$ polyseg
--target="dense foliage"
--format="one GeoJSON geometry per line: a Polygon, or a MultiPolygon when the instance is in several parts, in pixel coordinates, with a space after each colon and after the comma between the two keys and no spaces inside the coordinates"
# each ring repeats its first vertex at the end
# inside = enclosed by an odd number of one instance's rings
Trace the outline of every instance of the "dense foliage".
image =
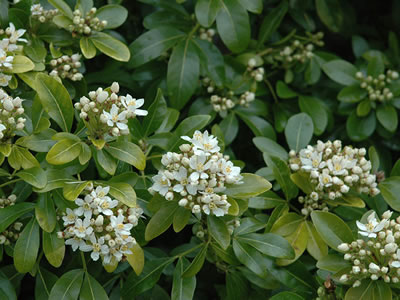
{"type": "Polygon", "coordinates": [[[399,2],[326,0],[32,0],[0,1],[0,299],[248,299],[378,299],[387,300],[400,298],[400,179],[398,113],[400,106],[400,77],[399,2]]]}

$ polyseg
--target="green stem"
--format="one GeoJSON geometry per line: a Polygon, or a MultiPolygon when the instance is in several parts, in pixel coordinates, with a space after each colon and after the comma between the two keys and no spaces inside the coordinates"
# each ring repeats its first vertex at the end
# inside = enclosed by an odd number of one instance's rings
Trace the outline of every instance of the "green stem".
{"type": "Polygon", "coordinates": [[[270,82],[267,78],[264,78],[264,81],[269,89],[271,93],[273,98],[274,98],[275,103],[278,103],[278,99],[272,86],[270,82]]]}
{"type": "Polygon", "coordinates": [[[147,157],[146,160],[151,160],[149,159],[161,157],[164,155],[162,154],[158,154],[156,155],[152,155],[147,157]]]}
{"type": "Polygon", "coordinates": [[[81,251],[80,250],[81,255],[82,263],[84,271],[87,272],[87,267],[85,257],[83,252],[81,251]]]}
{"type": "Polygon", "coordinates": [[[204,243],[203,243],[201,244],[200,244],[182,253],[175,256],[175,258],[180,258],[190,253],[204,245],[204,243]]]}
{"type": "Polygon", "coordinates": [[[257,54],[257,55],[261,57],[272,52],[274,49],[272,48],[267,48],[265,49],[257,54]]]}
{"type": "Polygon", "coordinates": [[[198,29],[199,29],[200,25],[201,24],[197,23],[194,28],[190,31],[188,35],[188,39],[192,37],[198,29]]]}
{"type": "Polygon", "coordinates": [[[78,180],[81,181],[81,178],[80,173],[77,173],[78,180]]]}
{"type": "Polygon", "coordinates": [[[18,179],[11,180],[0,185],[0,189],[1,188],[5,186],[9,185],[22,180],[21,178],[16,178],[18,179]]]}

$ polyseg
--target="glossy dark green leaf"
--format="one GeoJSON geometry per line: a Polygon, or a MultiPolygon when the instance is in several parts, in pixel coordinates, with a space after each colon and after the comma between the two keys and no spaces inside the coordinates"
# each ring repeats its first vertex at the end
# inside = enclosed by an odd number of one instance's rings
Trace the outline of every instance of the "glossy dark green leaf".
{"type": "Polygon", "coordinates": [[[239,123],[235,113],[231,112],[232,113],[229,113],[227,117],[223,119],[219,125],[222,130],[224,134],[224,136],[225,144],[228,145],[233,142],[237,135],[239,130],[239,123]]]}
{"type": "Polygon", "coordinates": [[[207,216],[207,227],[211,235],[220,246],[225,250],[229,247],[230,243],[230,234],[228,230],[227,226],[223,219],[219,217],[211,215],[207,216]]]}
{"type": "Polygon", "coordinates": [[[38,199],[38,201],[35,208],[35,214],[37,222],[44,231],[51,232],[53,231],[56,225],[57,219],[56,212],[53,201],[51,198],[49,193],[40,193],[38,199]]]}
{"type": "Polygon", "coordinates": [[[189,278],[195,276],[201,269],[204,263],[206,256],[208,248],[208,243],[202,246],[202,247],[190,264],[184,271],[182,275],[182,277],[189,278]]]}
{"type": "Polygon", "coordinates": [[[162,206],[152,217],[146,227],[145,236],[146,240],[150,240],[158,236],[167,230],[172,223],[174,215],[179,207],[176,202],[169,202],[162,206]]]}
{"type": "Polygon", "coordinates": [[[106,292],[101,284],[93,277],[87,272],[86,272],[84,276],[84,280],[81,288],[80,295],[80,300],[107,300],[109,299],[106,292]]]}
{"type": "Polygon", "coordinates": [[[318,15],[321,20],[331,31],[335,32],[339,32],[341,28],[344,21],[344,14],[339,0],[316,0],[315,2],[316,8],[318,15]]]}
{"type": "Polygon", "coordinates": [[[39,249],[40,243],[39,230],[39,226],[35,218],[32,218],[30,222],[26,225],[18,239],[15,245],[14,250],[14,264],[16,269],[21,273],[25,273],[31,271],[35,264],[39,249]]]}
{"type": "Polygon", "coordinates": [[[78,298],[83,280],[84,271],[79,269],[74,269],[62,275],[57,281],[52,288],[49,296],[49,300],[74,300],[78,299],[78,298]]]}
{"type": "Polygon", "coordinates": [[[308,114],[311,118],[313,122],[314,128],[314,135],[321,135],[325,130],[327,126],[328,122],[328,114],[324,105],[319,99],[313,97],[305,96],[299,96],[299,104],[301,111],[308,114]]]}
{"type": "Polygon", "coordinates": [[[179,300],[192,299],[193,297],[196,285],[196,277],[182,277],[183,274],[189,263],[186,258],[183,257],[179,259],[174,271],[173,278],[172,290],[171,295],[171,300],[179,300]]]}
{"type": "Polygon", "coordinates": [[[166,102],[163,96],[162,91],[160,88],[157,92],[156,98],[154,100],[148,110],[148,114],[143,120],[142,126],[143,134],[143,135],[147,137],[158,129],[164,120],[165,115],[166,117],[167,111],[167,107],[166,102]]]}
{"type": "Polygon", "coordinates": [[[379,105],[376,111],[376,115],[377,119],[382,126],[387,130],[391,132],[393,132],[397,129],[398,123],[398,115],[396,110],[392,105],[386,104],[388,105],[379,105]]]}
{"type": "Polygon", "coordinates": [[[4,232],[7,228],[9,226],[21,216],[29,212],[35,208],[35,204],[33,203],[23,202],[25,203],[18,203],[14,205],[5,207],[0,210],[0,232],[4,232]]]}
{"type": "Polygon", "coordinates": [[[195,10],[195,14],[198,21],[203,27],[210,27],[214,21],[221,6],[221,5],[220,1],[206,0],[200,0],[196,2],[195,10]]]}
{"type": "Polygon", "coordinates": [[[281,1],[279,5],[272,9],[264,18],[259,31],[258,36],[258,47],[259,47],[264,44],[277,29],[280,25],[282,21],[288,10],[289,6],[288,2],[285,0],[286,1],[281,1]]]}
{"type": "Polygon", "coordinates": [[[57,232],[59,229],[58,227],[57,230],[56,230],[51,233],[44,231],[43,232],[42,240],[43,246],[43,251],[45,256],[47,260],[52,266],[57,268],[60,267],[63,261],[65,253],[65,244],[64,240],[58,237],[57,232]]]}
{"type": "Polygon", "coordinates": [[[300,114],[293,115],[288,121],[287,125],[285,129],[285,134],[286,140],[290,148],[298,152],[303,148],[305,148],[309,143],[312,137],[314,129],[313,121],[308,114],[304,113],[298,113],[300,114]]]}
{"type": "MultiPolygon", "coordinates": [[[[329,78],[338,83],[347,86],[359,84],[359,80],[356,80],[355,75],[358,71],[355,66],[346,61],[342,60],[332,60],[322,65],[322,69],[329,78]]],[[[321,0],[324,1],[326,0],[321,0]]]]}
{"type": "Polygon", "coordinates": [[[365,98],[368,94],[367,90],[360,87],[360,84],[355,84],[357,85],[353,85],[345,87],[339,92],[338,96],[338,100],[343,102],[354,103],[358,102],[365,98]]]}
{"type": "Polygon", "coordinates": [[[354,111],[348,118],[346,124],[347,133],[352,140],[357,141],[361,141],[367,139],[375,131],[376,125],[376,120],[374,112],[370,112],[368,116],[364,117],[358,117],[354,111]]]}

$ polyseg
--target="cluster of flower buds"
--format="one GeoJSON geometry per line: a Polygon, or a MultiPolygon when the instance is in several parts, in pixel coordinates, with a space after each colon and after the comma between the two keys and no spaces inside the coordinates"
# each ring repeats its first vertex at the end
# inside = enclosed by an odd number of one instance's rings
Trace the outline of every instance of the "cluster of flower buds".
{"type": "Polygon", "coordinates": [[[115,81],[110,88],[103,89],[99,88],[95,91],[89,92],[89,98],[85,97],[86,96],[80,98],[80,102],[75,103],[75,107],[80,113],[80,118],[84,120],[85,124],[89,131],[89,137],[95,139],[104,139],[104,135],[117,136],[129,134],[129,129],[127,123],[129,118],[133,118],[137,115],[144,116],[148,113],[146,110],[139,109],[144,103],[144,99],[136,99],[128,94],[125,96],[118,96],[119,88],[119,84],[115,81]]]}
{"type": "Polygon", "coordinates": [[[393,80],[398,80],[399,76],[398,72],[390,70],[387,70],[386,74],[380,74],[376,79],[371,76],[367,76],[363,74],[365,73],[359,72],[356,73],[356,78],[361,82],[360,87],[367,90],[369,95],[369,99],[373,101],[378,101],[382,102],[384,101],[391,100],[394,96],[392,92],[388,86],[393,80]]]}
{"type": "Polygon", "coordinates": [[[200,28],[199,31],[200,32],[199,37],[200,39],[210,41],[208,42],[212,42],[213,37],[216,33],[215,29],[211,28],[207,29],[203,28],[200,28]]]}
{"type": "Polygon", "coordinates": [[[25,126],[26,119],[21,116],[24,114],[24,109],[22,106],[22,101],[19,97],[13,98],[7,94],[4,90],[0,89],[0,141],[6,141],[15,136],[15,131],[22,130],[25,126]]]}
{"type": "Polygon", "coordinates": [[[211,103],[213,107],[214,111],[219,112],[225,112],[231,109],[235,106],[235,102],[231,99],[226,97],[222,97],[217,95],[212,95],[210,98],[211,103]]]}
{"type": "Polygon", "coordinates": [[[13,52],[17,50],[18,48],[17,42],[27,42],[27,40],[20,37],[27,31],[24,29],[18,29],[17,31],[13,23],[9,23],[9,27],[5,29],[0,29],[0,35],[4,37],[2,39],[0,42],[0,86],[8,86],[9,82],[13,77],[4,73],[6,73],[12,70],[13,66],[14,54],[13,52]]]}
{"type": "Polygon", "coordinates": [[[135,238],[131,236],[131,229],[138,224],[138,220],[142,215],[143,211],[140,207],[132,208],[128,207],[117,200],[113,199],[108,195],[110,187],[94,186],[90,183],[87,188],[82,192],[81,197],[74,200],[78,207],[73,210],[67,208],[62,218],[64,222],[64,230],[58,233],[58,237],[66,239],[65,244],[70,245],[74,251],[79,250],[85,252],[91,252],[91,258],[95,261],[101,258],[104,265],[123,260],[127,255],[132,254],[131,249],[136,243],[135,238]]]}
{"type": "Polygon", "coordinates": [[[206,87],[208,93],[212,93],[214,92],[216,87],[214,82],[209,78],[208,77],[204,77],[201,81],[202,85],[205,87],[206,87]]]}
{"type": "Polygon", "coordinates": [[[319,195],[317,192],[313,192],[309,195],[303,196],[299,196],[298,198],[298,202],[302,204],[303,204],[303,208],[301,209],[301,213],[306,216],[310,214],[313,210],[316,210],[329,211],[329,208],[326,202],[321,202],[321,199],[319,199],[319,195]]]}
{"type": "Polygon", "coordinates": [[[256,81],[259,82],[263,81],[264,77],[264,75],[265,71],[263,67],[259,67],[253,70],[253,69],[255,65],[255,61],[254,59],[250,59],[248,63],[248,69],[251,70],[250,76],[256,81]]]}
{"type": "Polygon", "coordinates": [[[352,283],[354,287],[358,287],[363,279],[377,280],[381,278],[387,283],[396,283],[400,282],[400,251],[399,247],[400,239],[400,217],[395,220],[390,220],[392,212],[387,210],[382,216],[381,221],[377,220],[375,212],[370,213],[367,218],[366,224],[357,221],[357,225],[359,230],[359,234],[366,238],[357,240],[350,243],[342,243],[337,248],[344,253],[344,259],[352,263],[352,268],[350,272],[341,276],[340,281],[344,283],[352,283]]]}
{"type": "MultiPolygon", "coordinates": [[[[23,225],[21,222],[15,222],[9,226],[6,230],[1,233],[0,234],[0,245],[8,245],[17,241],[19,234],[23,225]]],[[[12,206],[16,203],[16,199],[17,199],[16,195],[13,194],[6,198],[0,198],[0,209],[10,206],[12,206]]]]}
{"type": "Polygon", "coordinates": [[[78,8],[73,12],[74,16],[73,20],[73,24],[69,25],[69,29],[72,33],[76,34],[85,35],[90,35],[94,31],[102,31],[107,24],[107,20],[101,20],[95,16],[97,9],[93,7],[84,17],[81,12],[78,8]]]}
{"type": "Polygon", "coordinates": [[[77,53],[71,56],[65,55],[56,59],[52,59],[50,62],[51,67],[53,68],[49,75],[55,77],[67,78],[73,81],[79,81],[84,77],[78,70],[81,66],[81,61],[80,63],[81,55],[77,53]]]}
{"type": "Polygon", "coordinates": [[[35,4],[31,6],[31,15],[33,19],[37,19],[38,20],[42,23],[44,23],[47,21],[52,20],[54,16],[58,15],[59,13],[58,9],[54,9],[46,10],[43,8],[41,4],[35,4]]]}
{"type": "Polygon", "coordinates": [[[246,92],[240,95],[239,101],[239,105],[246,107],[248,107],[249,106],[251,102],[255,100],[255,94],[253,92],[247,91],[246,92]]]}
{"type": "Polygon", "coordinates": [[[371,173],[371,162],[365,158],[366,152],[365,148],[354,148],[347,146],[343,148],[341,141],[335,139],[334,143],[330,141],[326,142],[318,141],[316,146],[308,146],[298,154],[292,149],[289,154],[289,161],[290,167],[293,172],[300,172],[308,176],[314,192],[308,195],[307,201],[304,200],[308,213],[302,212],[307,214],[316,208],[320,207],[318,203],[328,200],[332,200],[342,197],[352,189],[359,193],[369,194],[373,197],[381,192],[377,189],[376,176],[371,173]],[[311,198],[315,203],[310,203],[311,198]]]}
{"type": "Polygon", "coordinates": [[[217,216],[222,216],[228,213],[228,210],[231,205],[228,201],[227,196],[223,193],[226,189],[225,184],[241,184],[240,168],[233,165],[228,156],[225,156],[219,152],[220,148],[216,137],[209,135],[207,131],[203,133],[196,131],[193,137],[184,136],[181,138],[192,144],[184,144],[180,146],[181,153],[168,152],[162,156],[161,162],[165,169],[159,171],[158,175],[153,177],[154,185],[150,188],[150,192],[157,192],[168,201],[178,199],[179,205],[188,209],[197,214],[203,212],[208,215],[213,214],[217,216]]]}

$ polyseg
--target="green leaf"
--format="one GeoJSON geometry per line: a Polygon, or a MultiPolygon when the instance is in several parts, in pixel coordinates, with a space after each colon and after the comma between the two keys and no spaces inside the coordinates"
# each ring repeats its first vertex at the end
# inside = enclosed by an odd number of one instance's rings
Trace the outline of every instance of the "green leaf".
{"type": "Polygon", "coordinates": [[[129,48],[132,54],[129,64],[129,66],[133,67],[137,67],[146,63],[158,57],[163,53],[172,47],[181,39],[186,35],[183,32],[176,29],[176,28],[168,26],[164,26],[162,27],[153,29],[147,32],[142,35],[131,44],[130,44],[129,48]]]}
{"type": "Polygon", "coordinates": [[[256,249],[262,253],[272,257],[292,259],[296,256],[292,247],[286,239],[276,234],[270,233],[258,234],[260,233],[248,233],[250,234],[242,235],[238,236],[237,239],[243,242],[248,244],[256,249]]]}
{"type": "Polygon", "coordinates": [[[35,204],[33,203],[23,202],[25,203],[17,203],[17,204],[0,209],[0,232],[3,232],[13,223],[20,217],[25,214],[29,212],[35,208],[35,204]]]}
{"type": "Polygon", "coordinates": [[[295,253],[295,257],[292,259],[278,259],[277,261],[277,265],[284,266],[288,265],[292,263],[298,259],[303,253],[305,250],[307,246],[308,238],[308,232],[306,227],[306,223],[304,220],[295,230],[295,231],[285,237],[292,247],[295,253]]]}
{"type": "Polygon", "coordinates": [[[107,152],[103,150],[95,150],[95,152],[93,153],[95,157],[95,161],[100,165],[100,167],[104,169],[108,174],[113,175],[115,174],[117,166],[117,163],[115,159],[107,152]]]}
{"type": "Polygon", "coordinates": [[[376,79],[379,75],[384,73],[385,66],[384,63],[385,58],[384,58],[383,54],[379,51],[374,50],[370,50],[363,54],[363,56],[368,62],[367,71],[367,75],[371,76],[376,79]]]}
{"type": "Polygon", "coordinates": [[[372,173],[376,173],[378,171],[380,163],[380,160],[379,155],[375,147],[374,146],[370,146],[368,150],[368,155],[370,162],[371,160],[372,167],[371,171],[372,173]]]}
{"type": "Polygon", "coordinates": [[[309,173],[305,172],[298,172],[290,175],[290,179],[296,184],[296,186],[300,188],[304,193],[308,195],[312,193],[311,192],[315,191],[310,181],[310,177],[309,173]]]}
{"type": "Polygon", "coordinates": [[[17,300],[17,298],[15,290],[9,278],[1,271],[0,272],[0,296],[4,297],[4,299],[11,300],[17,300]]]}
{"type": "Polygon", "coordinates": [[[299,96],[299,104],[301,111],[308,114],[312,119],[314,127],[314,135],[321,135],[325,130],[327,126],[328,122],[328,114],[323,103],[318,99],[313,97],[307,96],[299,96]]]}
{"type": "Polygon", "coordinates": [[[43,169],[42,169],[38,167],[34,167],[28,169],[22,170],[16,173],[15,175],[22,179],[26,182],[35,187],[40,189],[45,187],[47,183],[47,178],[46,174],[43,169]]]}
{"type": "Polygon", "coordinates": [[[311,217],[317,231],[323,240],[333,249],[338,250],[337,248],[340,244],[345,242],[348,243],[352,242],[354,239],[351,231],[344,221],[337,216],[333,214],[328,212],[318,211],[314,211],[311,213],[311,217]]]}
{"type": "Polygon", "coordinates": [[[349,262],[345,260],[342,254],[338,255],[339,254],[329,254],[319,259],[317,263],[317,267],[321,269],[330,271],[335,273],[343,269],[351,266],[349,262]]]}
{"type": "Polygon", "coordinates": [[[262,12],[263,8],[263,1],[261,0],[240,0],[241,5],[247,9],[249,11],[256,14],[260,14],[262,12]]]}
{"type": "Polygon", "coordinates": [[[281,1],[279,5],[272,9],[264,18],[259,31],[257,47],[260,48],[260,46],[264,44],[276,30],[277,30],[281,23],[288,10],[289,6],[288,2],[286,0],[282,1],[281,1]]]}
{"type": "Polygon", "coordinates": [[[312,57],[309,61],[307,65],[306,69],[304,73],[304,77],[307,84],[312,85],[316,83],[320,78],[321,74],[321,69],[319,64],[316,58],[314,57],[312,57]]]}
{"type": "Polygon", "coordinates": [[[22,167],[23,169],[27,169],[35,167],[39,167],[39,163],[35,157],[26,149],[15,145],[13,145],[11,149],[11,153],[8,157],[8,162],[12,168],[18,170],[22,167]]]}
{"type": "Polygon", "coordinates": [[[93,0],[77,0],[77,2],[75,8],[80,10],[81,11],[83,15],[87,15],[85,14],[88,13],[93,6],[93,0]]]}
{"type": "Polygon", "coordinates": [[[358,58],[358,57],[362,56],[365,52],[369,50],[369,46],[366,40],[362,37],[358,35],[353,35],[352,38],[352,46],[354,55],[358,58]]]}
{"type": "Polygon", "coordinates": [[[233,142],[237,135],[239,130],[239,123],[234,112],[233,111],[228,114],[228,116],[223,119],[219,125],[224,134],[224,137],[225,145],[228,145],[233,142]]]}
{"type": "Polygon", "coordinates": [[[78,158],[81,165],[86,165],[84,164],[88,163],[92,156],[92,153],[90,147],[85,143],[81,143],[81,151],[78,158]]]}
{"type": "Polygon", "coordinates": [[[43,268],[38,267],[38,272],[36,277],[35,290],[35,299],[48,299],[51,289],[54,285],[58,278],[57,276],[43,268]]]}
{"type": "Polygon", "coordinates": [[[167,258],[159,258],[146,262],[144,269],[140,276],[137,276],[135,272],[131,272],[124,285],[121,291],[121,295],[123,299],[134,299],[136,295],[140,294],[147,290],[151,289],[156,283],[159,279],[165,267],[175,260],[174,256],[173,258],[165,257],[167,258]]]}
{"type": "Polygon", "coordinates": [[[106,292],[101,284],[93,277],[87,272],[86,272],[84,276],[84,280],[80,293],[80,300],[107,300],[109,299],[106,292]]]}
{"type": "Polygon", "coordinates": [[[256,146],[261,152],[266,153],[270,156],[275,156],[279,158],[285,162],[288,158],[288,154],[286,150],[284,148],[274,141],[268,138],[262,137],[255,137],[254,139],[253,137],[253,142],[256,146]]]}
{"type": "Polygon", "coordinates": [[[56,225],[57,221],[57,217],[56,212],[53,201],[50,196],[49,193],[40,193],[38,199],[38,201],[35,208],[35,213],[36,219],[38,223],[43,230],[47,232],[52,232],[54,229],[56,225]]]}
{"type": "Polygon", "coordinates": [[[165,100],[161,89],[158,89],[156,96],[154,100],[150,106],[148,110],[148,115],[143,119],[142,128],[143,136],[147,137],[158,129],[163,122],[165,117],[167,113],[167,105],[165,100]]]}
{"type": "Polygon", "coordinates": [[[144,170],[146,163],[146,159],[144,154],[139,146],[130,142],[122,141],[116,141],[118,142],[109,143],[104,149],[109,153],[115,158],[130,164],[134,166],[140,170],[144,170]]]}
{"type": "Polygon", "coordinates": [[[178,43],[178,44],[173,50],[170,58],[168,64],[167,82],[168,92],[170,99],[171,106],[179,110],[179,109],[183,108],[193,94],[196,88],[200,70],[200,60],[196,48],[191,40],[192,39],[187,39],[178,43]]]}
{"type": "Polygon", "coordinates": [[[270,300],[306,300],[303,297],[295,293],[287,291],[283,292],[281,292],[277,294],[270,298],[270,300]]]}
{"type": "Polygon", "coordinates": [[[366,300],[372,300],[376,299],[383,300],[392,300],[392,291],[389,285],[381,281],[375,281],[367,279],[361,280],[361,285],[357,287],[351,287],[346,293],[344,300],[357,300],[361,299],[366,300]]]}
{"type": "Polygon", "coordinates": [[[400,176],[392,176],[388,178],[387,178],[383,181],[379,183],[378,187],[385,201],[395,210],[399,211],[400,209],[400,176]]]}
{"type": "Polygon", "coordinates": [[[238,260],[256,274],[261,277],[267,277],[267,270],[260,263],[263,259],[261,254],[254,248],[245,243],[241,243],[239,240],[233,239],[233,249],[236,256],[238,260]]]}
{"type": "Polygon", "coordinates": [[[239,2],[239,0],[219,0],[221,4],[221,7],[216,18],[217,29],[220,36],[225,45],[234,53],[238,53],[246,49],[250,41],[250,28],[249,17],[247,12],[243,6],[239,2]]]}
{"type": "Polygon", "coordinates": [[[37,223],[35,218],[32,218],[30,222],[26,225],[18,239],[15,245],[14,250],[14,265],[18,272],[23,273],[28,272],[32,270],[35,264],[39,249],[40,243],[39,230],[39,226],[37,223]]]}
{"type": "Polygon", "coordinates": [[[69,132],[72,126],[74,110],[72,106],[72,102],[67,90],[64,86],[51,76],[46,75],[40,72],[36,77],[35,84],[35,89],[39,96],[40,101],[42,106],[49,115],[60,127],[64,131],[69,132]]]}
{"type": "Polygon", "coordinates": [[[204,263],[206,256],[209,244],[207,243],[208,244],[204,244],[200,251],[197,254],[193,260],[190,264],[185,270],[182,275],[182,277],[187,278],[193,277],[195,275],[200,271],[204,263]]]}
{"type": "Polygon", "coordinates": [[[298,113],[300,114],[293,115],[288,121],[287,125],[285,129],[285,134],[286,140],[290,148],[298,152],[309,144],[313,134],[314,128],[312,119],[305,113],[298,113]]]}
{"type": "Polygon", "coordinates": [[[128,263],[129,263],[137,275],[139,276],[143,270],[145,261],[144,252],[142,248],[137,243],[129,250],[133,253],[131,254],[126,255],[128,263]]]}
{"type": "MultiPolygon", "coordinates": [[[[53,17],[52,21],[59,27],[66,29],[68,29],[69,26],[73,24],[72,20],[69,18],[63,15],[57,15],[53,17]]],[[[24,50],[25,52],[25,49],[24,50]]]]}
{"type": "Polygon", "coordinates": [[[370,112],[368,116],[364,117],[358,117],[354,110],[347,120],[346,125],[347,132],[350,138],[355,141],[361,141],[367,139],[375,131],[376,125],[376,120],[374,112],[370,112]]]}
{"type": "Polygon", "coordinates": [[[368,115],[371,110],[371,100],[369,99],[364,99],[364,100],[360,102],[357,106],[356,114],[360,117],[364,117],[368,115]]]}
{"type": "Polygon", "coordinates": [[[294,92],[287,84],[280,80],[278,80],[276,84],[276,92],[279,97],[283,99],[287,99],[294,98],[298,95],[296,94],[298,93],[294,92]]]}
{"type": "Polygon", "coordinates": [[[15,55],[12,64],[12,69],[10,69],[10,72],[15,73],[24,73],[33,70],[35,66],[34,64],[28,57],[20,55],[15,55]]]}
{"type": "Polygon", "coordinates": [[[352,103],[356,103],[360,101],[365,98],[368,94],[367,90],[363,88],[361,88],[359,84],[355,84],[357,85],[352,85],[344,87],[339,93],[338,96],[338,100],[343,102],[352,103]]]}
{"type": "Polygon", "coordinates": [[[81,193],[91,182],[89,181],[78,182],[74,181],[75,182],[66,182],[64,185],[63,190],[63,194],[64,198],[70,201],[75,201],[81,193]]]}
{"type": "Polygon", "coordinates": [[[183,278],[182,276],[189,263],[185,257],[181,257],[178,261],[173,274],[172,290],[171,295],[171,300],[181,300],[192,299],[193,297],[196,285],[196,277],[189,277],[183,278]]]}
{"type": "Polygon", "coordinates": [[[315,2],[317,13],[322,22],[333,32],[339,32],[341,28],[344,21],[344,16],[339,0],[316,0],[315,2]]]}
{"type": "Polygon", "coordinates": [[[62,139],[52,147],[46,156],[46,159],[50,164],[59,165],[65,164],[70,162],[77,158],[81,152],[81,141],[77,141],[69,139],[62,139]]]}
{"type": "Polygon", "coordinates": [[[48,2],[56,8],[64,15],[71,19],[72,21],[73,17],[73,13],[71,9],[67,3],[62,0],[49,0],[48,2]]]}
{"type": "Polygon", "coordinates": [[[57,281],[52,288],[50,293],[49,300],[67,300],[78,299],[83,279],[84,271],[79,269],[75,269],[68,272],[62,275],[57,281]]]}
{"type": "Polygon", "coordinates": [[[248,115],[240,112],[236,112],[240,117],[252,131],[256,137],[259,136],[263,136],[272,139],[276,139],[276,135],[273,126],[267,121],[260,117],[252,115],[248,115]]]}
{"type": "Polygon", "coordinates": [[[359,81],[355,79],[355,75],[358,71],[356,67],[348,62],[343,60],[332,60],[322,65],[323,70],[329,78],[338,83],[344,85],[348,86],[353,85],[358,85],[359,81]]]}
{"type": "Polygon", "coordinates": [[[225,250],[229,247],[230,243],[230,234],[228,230],[227,226],[223,220],[219,217],[211,215],[207,215],[207,227],[209,231],[209,232],[216,242],[225,250]]]}
{"type": "Polygon", "coordinates": [[[295,213],[285,213],[274,223],[270,231],[279,235],[283,236],[287,236],[293,233],[300,225],[304,220],[301,216],[295,213]]]}
{"type": "Polygon", "coordinates": [[[96,48],[92,41],[87,37],[82,37],[80,40],[80,48],[85,58],[90,59],[96,56],[96,48]]]}
{"type": "Polygon", "coordinates": [[[112,58],[118,61],[127,62],[130,58],[130,53],[129,49],[125,44],[111,36],[107,34],[100,32],[94,32],[90,37],[91,42],[93,42],[94,46],[103,53],[112,58]]]}
{"type": "Polygon", "coordinates": [[[376,116],[381,125],[386,129],[391,132],[395,132],[397,128],[398,124],[398,117],[396,109],[391,105],[387,104],[388,105],[379,105],[376,111],[376,116]]]}
{"type": "Polygon", "coordinates": [[[236,198],[248,198],[256,196],[269,190],[272,186],[270,182],[260,176],[254,174],[246,173],[242,173],[243,179],[242,178],[243,183],[239,184],[227,184],[225,194],[231,197],[236,198]]]}
{"type": "Polygon", "coordinates": [[[276,181],[278,182],[282,189],[285,195],[287,200],[290,200],[296,197],[298,193],[298,190],[295,184],[291,180],[290,175],[290,171],[289,167],[285,162],[278,158],[273,156],[265,155],[264,153],[264,159],[272,170],[276,181]]]}
{"type": "Polygon", "coordinates": [[[214,21],[221,6],[221,5],[220,1],[206,0],[200,0],[196,2],[195,10],[195,14],[198,21],[203,27],[210,27],[214,21]]]}
{"type": "Polygon", "coordinates": [[[328,253],[328,247],[317,232],[312,222],[306,221],[306,225],[308,233],[308,235],[307,250],[314,259],[318,260],[327,255],[328,253]]]}
{"type": "Polygon", "coordinates": [[[174,216],[173,221],[173,228],[175,232],[179,232],[188,224],[189,220],[192,215],[191,210],[187,209],[183,207],[179,207],[174,216]]]}
{"type": "Polygon", "coordinates": [[[109,186],[110,188],[110,192],[109,190],[110,195],[121,202],[129,207],[136,207],[136,195],[135,191],[132,187],[132,186],[127,183],[121,182],[115,182],[109,181],[107,182],[103,182],[101,183],[105,186],[109,186]]]}
{"type": "Polygon", "coordinates": [[[62,239],[58,237],[57,232],[60,228],[56,228],[58,229],[50,233],[45,231],[43,231],[43,237],[42,235],[43,245],[43,249],[45,257],[52,266],[57,268],[61,266],[63,260],[65,255],[65,241],[62,239]]]}
{"type": "Polygon", "coordinates": [[[110,4],[108,5],[102,6],[102,7],[98,9],[95,15],[95,17],[99,18],[102,22],[103,20],[107,21],[107,25],[103,28],[107,29],[111,29],[116,28],[122,25],[125,21],[128,15],[128,12],[126,8],[120,5],[110,4]]]}
{"type": "Polygon", "coordinates": [[[150,221],[146,227],[145,234],[145,239],[148,241],[158,236],[167,230],[172,223],[174,215],[180,206],[175,202],[168,202],[161,207],[152,217],[150,221]]]}

